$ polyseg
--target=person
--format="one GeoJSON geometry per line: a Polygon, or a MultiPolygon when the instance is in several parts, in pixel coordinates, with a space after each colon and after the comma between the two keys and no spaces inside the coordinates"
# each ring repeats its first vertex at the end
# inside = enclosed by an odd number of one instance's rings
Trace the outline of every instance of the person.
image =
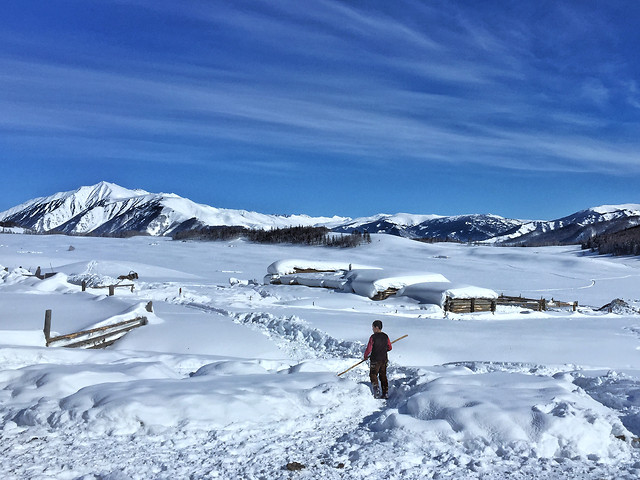
{"type": "Polygon", "coordinates": [[[375,320],[372,325],[373,333],[370,338],[364,354],[364,359],[370,359],[370,379],[375,398],[387,398],[388,394],[388,381],[386,373],[388,358],[387,352],[393,349],[389,338],[386,333],[382,332],[383,325],[381,320],[375,320]],[[380,387],[378,384],[378,377],[380,381],[380,387]]]}

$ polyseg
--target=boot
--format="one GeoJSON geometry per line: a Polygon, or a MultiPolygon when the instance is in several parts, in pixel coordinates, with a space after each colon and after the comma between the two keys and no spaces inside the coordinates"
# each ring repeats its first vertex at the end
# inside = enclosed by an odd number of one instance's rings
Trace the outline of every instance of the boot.
{"type": "Polygon", "coordinates": [[[373,388],[373,394],[374,398],[380,398],[381,395],[380,388],[378,385],[374,385],[373,388]]]}

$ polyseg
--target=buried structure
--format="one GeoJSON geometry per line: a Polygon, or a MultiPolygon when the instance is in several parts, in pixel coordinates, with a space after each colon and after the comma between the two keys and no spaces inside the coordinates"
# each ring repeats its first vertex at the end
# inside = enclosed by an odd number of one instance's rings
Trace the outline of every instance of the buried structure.
{"type": "Polygon", "coordinates": [[[451,282],[440,273],[426,272],[411,272],[383,269],[376,267],[334,262],[299,260],[279,260],[269,265],[264,281],[265,284],[293,285],[327,288],[346,293],[352,293],[375,300],[383,300],[392,296],[404,296],[415,300],[422,304],[439,306],[446,312],[456,313],[495,312],[498,306],[511,306],[540,311],[549,309],[568,308],[577,311],[578,302],[564,302],[556,300],[532,299],[522,297],[505,296],[487,288],[451,282]]]}
{"type": "Polygon", "coordinates": [[[352,293],[375,300],[383,300],[394,295],[409,297],[421,303],[438,305],[446,311],[454,311],[458,313],[480,311],[494,311],[498,294],[492,290],[484,288],[452,283],[443,274],[428,272],[407,272],[382,269],[375,267],[329,262],[301,260],[281,260],[271,264],[264,279],[264,284],[296,285],[329,288],[346,293],[352,293]],[[471,305],[466,309],[456,305],[471,305]]]}

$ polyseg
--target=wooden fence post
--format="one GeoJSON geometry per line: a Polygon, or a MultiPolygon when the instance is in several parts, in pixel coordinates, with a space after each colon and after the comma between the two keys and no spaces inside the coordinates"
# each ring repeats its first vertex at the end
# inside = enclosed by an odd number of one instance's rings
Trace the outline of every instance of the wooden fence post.
{"type": "Polygon", "coordinates": [[[87,281],[83,280],[81,285],[83,293],[84,292],[86,291],[86,282],[87,281]]]}
{"type": "Polygon", "coordinates": [[[45,311],[45,315],[44,328],[43,330],[47,346],[48,346],[49,341],[50,337],[51,325],[52,314],[52,310],[48,309],[45,311]]]}
{"type": "Polygon", "coordinates": [[[115,286],[113,285],[109,285],[109,296],[113,296],[115,293],[115,286]]]}

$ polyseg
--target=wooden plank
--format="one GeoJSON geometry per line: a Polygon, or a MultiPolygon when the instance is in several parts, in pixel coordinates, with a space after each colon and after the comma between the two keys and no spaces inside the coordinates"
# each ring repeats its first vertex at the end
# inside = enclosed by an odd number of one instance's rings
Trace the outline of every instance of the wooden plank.
{"type": "Polygon", "coordinates": [[[95,286],[90,288],[98,289],[107,288],[112,288],[129,287],[135,287],[135,285],[133,284],[115,284],[111,285],[109,285],[95,286]]]}
{"type": "Polygon", "coordinates": [[[93,348],[102,348],[106,347],[106,340],[111,337],[118,336],[118,337],[110,341],[109,345],[114,343],[118,339],[126,333],[133,329],[146,325],[146,317],[141,317],[144,321],[118,330],[109,332],[101,335],[84,340],[68,344],[62,345],[65,348],[77,348],[92,344],[94,344],[93,348]]]}
{"type": "Polygon", "coordinates": [[[47,347],[51,343],[62,340],[71,340],[80,336],[84,335],[88,335],[94,333],[103,332],[109,329],[118,327],[123,326],[130,323],[144,321],[146,325],[147,319],[146,317],[136,317],[136,318],[127,320],[113,324],[108,325],[92,329],[59,336],[52,338],[51,337],[47,343],[47,347]]]}
{"type": "Polygon", "coordinates": [[[390,288],[383,291],[379,291],[370,299],[378,301],[383,300],[397,293],[399,289],[394,288],[390,288]]]}
{"type": "Polygon", "coordinates": [[[340,271],[338,270],[326,270],[306,269],[294,268],[294,273],[298,274],[299,273],[330,273],[340,271]]]}
{"type": "Polygon", "coordinates": [[[52,316],[52,310],[49,309],[45,311],[45,315],[44,328],[43,330],[46,342],[49,343],[50,339],[51,324],[52,316]]]}
{"type": "Polygon", "coordinates": [[[479,298],[454,298],[448,297],[445,301],[444,310],[454,313],[466,313],[495,311],[495,302],[493,299],[479,298]]]}

